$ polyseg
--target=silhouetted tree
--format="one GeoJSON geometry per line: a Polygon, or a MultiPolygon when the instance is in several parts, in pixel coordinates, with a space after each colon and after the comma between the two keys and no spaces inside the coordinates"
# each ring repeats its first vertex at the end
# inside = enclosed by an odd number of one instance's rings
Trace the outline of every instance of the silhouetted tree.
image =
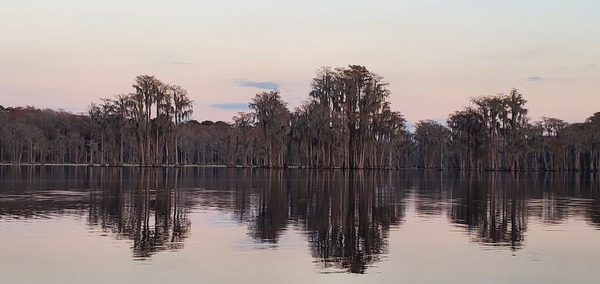
{"type": "Polygon", "coordinates": [[[284,157],[286,149],[287,137],[290,130],[290,114],[285,102],[281,98],[279,91],[275,90],[274,91],[258,93],[252,100],[248,107],[254,112],[256,120],[256,125],[261,134],[259,138],[261,142],[263,155],[259,162],[261,165],[269,167],[283,167],[285,159],[284,157]]]}
{"type": "Polygon", "coordinates": [[[443,168],[446,149],[449,138],[450,132],[446,127],[433,120],[423,120],[415,124],[415,132],[414,139],[417,144],[417,148],[419,149],[418,166],[425,168],[443,168]]]}

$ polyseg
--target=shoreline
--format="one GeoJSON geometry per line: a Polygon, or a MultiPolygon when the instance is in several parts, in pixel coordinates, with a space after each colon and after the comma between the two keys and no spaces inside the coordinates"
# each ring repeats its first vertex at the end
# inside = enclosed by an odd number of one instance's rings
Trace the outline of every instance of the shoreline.
{"type": "Polygon", "coordinates": [[[17,164],[2,162],[0,162],[0,166],[29,167],[80,167],[103,168],[132,168],[136,167],[141,168],[227,168],[250,169],[292,169],[315,170],[383,170],[387,171],[398,170],[423,170],[446,171],[482,172],[554,172],[593,173],[599,173],[600,170],[575,170],[553,169],[519,169],[515,170],[493,169],[476,169],[454,168],[421,168],[417,167],[397,168],[391,168],[387,167],[379,168],[343,168],[339,167],[327,168],[319,168],[301,167],[293,165],[281,167],[267,167],[255,166],[233,165],[214,164],[210,165],[197,165],[193,164],[177,165],[150,165],[128,164],[117,165],[113,164],[88,164],[66,163],[25,163],[17,164]]]}

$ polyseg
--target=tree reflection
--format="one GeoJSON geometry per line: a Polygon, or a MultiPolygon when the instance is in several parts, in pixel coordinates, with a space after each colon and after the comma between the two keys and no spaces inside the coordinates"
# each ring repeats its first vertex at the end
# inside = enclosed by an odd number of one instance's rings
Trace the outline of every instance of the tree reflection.
{"type": "Polygon", "coordinates": [[[178,185],[179,169],[169,169],[147,168],[132,169],[114,168],[102,169],[90,168],[90,181],[99,183],[90,185],[90,188],[99,190],[98,195],[92,195],[89,212],[89,224],[93,226],[100,226],[102,230],[117,234],[119,238],[123,237],[133,241],[132,249],[135,258],[144,259],[159,251],[181,249],[185,238],[189,235],[191,223],[188,216],[189,205],[186,201],[185,191],[179,190],[178,185]]]}
{"type": "Polygon", "coordinates": [[[496,246],[508,246],[514,250],[522,247],[527,221],[527,208],[525,200],[525,192],[519,184],[520,180],[516,173],[505,174],[493,172],[487,173],[461,172],[462,177],[452,179],[454,188],[453,195],[458,201],[452,205],[451,214],[452,221],[465,227],[475,242],[496,246]]]}
{"type": "Polygon", "coordinates": [[[524,246],[527,229],[533,223],[555,226],[577,217],[600,229],[600,173],[532,172],[405,171],[315,170],[288,169],[282,170],[219,168],[162,168],[26,167],[0,167],[0,218],[47,218],[59,215],[87,216],[88,223],[93,230],[131,241],[134,259],[146,259],[159,251],[181,249],[191,230],[190,212],[199,208],[228,213],[239,224],[247,227],[248,236],[257,242],[269,244],[276,248],[285,230],[297,230],[305,236],[312,256],[322,273],[340,272],[363,273],[387,253],[390,229],[402,223],[408,210],[422,218],[445,216],[454,224],[464,230],[470,241],[486,246],[517,250],[524,246]]]}
{"type": "Polygon", "coordinates": [[[259,179],[264,181],[264,185],[257,201],[258,204],[254,205],[250,217],[251,221],[250,223],[249,234],[256,239],[264,242],[275,243],[280,233],[286,228],[288,220],[288,214],[289,210],[287,194],[287,188],[283,186],[283,170],[271,170],[269,171],[261,171],[259,179]]]}
{"type": "Polygon", "coordinates": [[[450,197],[445,184],[446,180],[444,177],[444,172],[437,170],[427,170],[425,171],[418,171],[414,173],[414,179],[416,183],[414,186],[416,190],[415,191],[415,210],[417,214],[429,216],[433,216],[442,215],[447,209],[448,200],[450,197]]]}
{"type": "Polygon", "coordinates": [[[390,172],[374,171],[296,171],[269,171],[259,174],[259,180],[263,181],[262,190],[258,195],[257,204],[249,206],[254,209],[249,213],[250,235],[260,241],[269,242],[277,242],[279,234],[290,224],[300,227],[307,237],[312,255],[318,260],[324,272],[339,269],[354,273],[364,273],[368,266],[380,259],[380,255],[387,252],[387,238],[390,227],[399,224],[403,218],[403,191],[399,191],[393,185],[394,178],[390,172]]]}
{"type": "Polygon", "coordinates": [[[88,193],[85,189],[83,175],[85,175],[85,168],[55,166],[57,167],[29,166],[0,166],[0,220],[4,218],[27,219],[48,218],[61,215],[77,215],[87,210],[88,193]]]}
{"type": "Polygon", "coordinates": [[[308,212],[308,217],[305,222],[312,255],[326,268],[331,265],[343,268],[352,273],[364,273],[368,266],[374,262],[379,261],[382,254],[387,253],[388,241],[388,233],[391,226],[399,224],[403,218],[404,210],[402,203],[402,191],[398,192],[392,186],[389,173],[366,171],[348,171],[336,173],[337,177],[322,177],[314,180],[324,182],[313,190],[318,193],[311,196],[315,198],[309,203],[313,205],[308,212]]]}

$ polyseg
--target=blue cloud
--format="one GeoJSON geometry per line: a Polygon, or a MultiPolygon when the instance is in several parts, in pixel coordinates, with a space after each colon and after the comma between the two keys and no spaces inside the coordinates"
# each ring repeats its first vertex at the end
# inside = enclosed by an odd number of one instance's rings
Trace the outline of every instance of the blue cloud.
{"type": "Polygon", "coordinates": [[[252,87],[262,89],[268,89],[270,90],[275,89],[279,89],[280,84],[276,82],[260,81],[251,81],[241,80],[237,82],[239,86],[250,87],[252,87]]]}
{"type": "Polygon", "coordinates": [[[530,82],[540,81],[544,79],[541,77],[534,76],[532,77],[527,78],[527,81],[530,82]]]}
{"type": "Polygon", "coordinates": [[[213,104],[208,106],[221,109],[232,110],[247,110],[248,108],[248,103],[221,103],[219,104],[213,104]]]}

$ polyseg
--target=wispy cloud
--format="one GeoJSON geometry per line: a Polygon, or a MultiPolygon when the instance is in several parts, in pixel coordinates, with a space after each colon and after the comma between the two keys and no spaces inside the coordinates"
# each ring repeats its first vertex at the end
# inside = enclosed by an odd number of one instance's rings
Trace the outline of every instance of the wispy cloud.
{"type": "Polygon", "coordinates": [[[180,61],[174,61],[169,64],[174,65],[189,65],[192,63],[180,61]]]}
{"type": "Polygon", "coordinates": [[[216,104],[208,105],[211,107],[220,109],[233,110],[247,110],[248,108],[248,103],[219,103],[221,104],[216,104]]]}
{"type": "Polygon", "coordinates": [[[262,89],[278,89],[280,86],[280,84],[276,82],[262,81],[254,81],[240,80],[236,80],[238,85],[241,86],[246,87],[250,87],[262,89]]]}
{"type": "Polygon", "coordinates": [[[527,78],[527,81],[530,82],[542,81],[543,79],[542,77],[534,76],[527,78]]]}
{"type": "Polygon", "coordinates": [[[517,50],[494,53],[485,54],[471,58],[477,60],[516,60],[525,58],[529,59],[535,57],[535,58],[540,57],[545,55],[550,51],[547,49],[528,49],[526,50],[517,50]]]}

